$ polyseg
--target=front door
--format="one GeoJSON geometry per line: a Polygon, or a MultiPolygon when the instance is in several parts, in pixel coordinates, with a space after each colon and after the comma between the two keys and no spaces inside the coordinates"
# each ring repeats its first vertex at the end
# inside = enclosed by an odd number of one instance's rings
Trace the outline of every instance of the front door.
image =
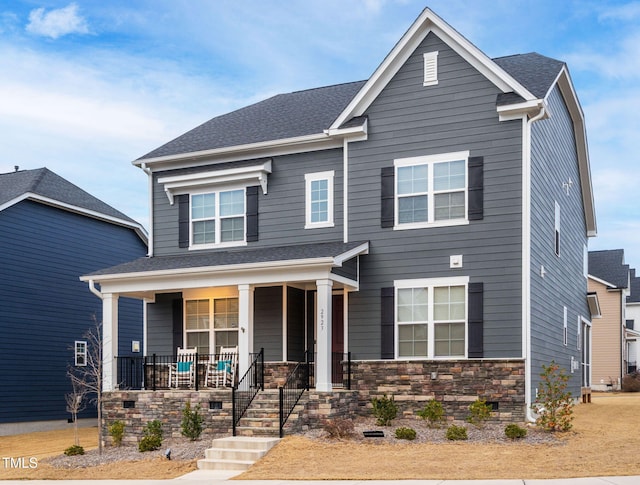
{"type": "Polygon", "coordinates": [[[334,294],[332,297],[332,341],[332,381],[333,385],[343,385],[343,373],[342,364],[344,352],[344,296],[341,294],[334,294]]]}

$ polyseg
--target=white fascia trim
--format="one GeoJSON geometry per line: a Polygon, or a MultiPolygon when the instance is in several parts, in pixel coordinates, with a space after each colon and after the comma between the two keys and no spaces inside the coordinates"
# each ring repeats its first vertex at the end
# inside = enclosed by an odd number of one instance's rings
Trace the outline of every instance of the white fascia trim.
{"type": "Polygon", "coordinates": [[[271,160],[261,164],[245,167],[234,168],[216,171],[201,172],[192,174],[164,177],[160,177],[157,182],[164,185],[164,189],[172,206],[174,202],[174,196],[180,193],[185,193],[194,188],[204,188],[231,182],[234,183],[245,182],[258,182],[262,188],[264,194],[267,194],[267,175],[272,172],[272,167],[271,160]]]}
{"type": "MultiPolygon", "coordinates": [[[[587,237],[593,237],[597,236],[597,225],[592,182],[585,121],[584,114],[580,105],[568,71],[565,65],[561,70],[556,80],[556,82],[564,99],[572,119],[578,159],[583,202],[587,227],[587,237]]],[[[550,96],[551,89],[547,96],[550,96]]]]}
{"type": "Polygon", "coordinates": [[[607,290],[618,290],[619,288],[615,285],[602,279],[597,277],[590,274],[588,274],[588,278],[603,285],[607,287],[607,290]]]}
{"type": "Polygon", "coordinates": [[[368,254],[369,250],[369,244],[370,243],[366,242],[346,252],[339,255],[334,258],[334,266],[342,266],[344,262],[349,260],[356,256],[368,254]]]}
{"type": "MultiPolygon", "coordinates": [[[[520,103],[497,106],[497,112],[499,115],[499,121],[510,121],[522,118],[523,114],[531,116],[537,114],[543,106],[548,114],[548,110],[544,100],[536,99],[520,103]]],[[[549,116],[546,114],[545,118],[549,116]]]]}
{"type": "Polygon", "coordinates": [[[118,218],[99,212],[76,206],[69,204],[34,193],[27,192],[7,202],[0,206],[0,212],[24,200],[31,200],[72,212],[119,225],[133,229],[144,242],[146,244],[148,244],[148,234],[142,225],[118,218]]]}
{"type": "Polygon", "coordinates": [[[182,275],[212,274],[262,270],[269,269],[302,267],[307,268],[311,267],[324,266],[331,268],[335,259],[331,257],[323,257],[325,258],[305,259],[295,260],[273,261],[257,263],[242,263],[242,264],[189,268],[179,268],[173,269],[142,272],[84,276],[79,277],[81,281],[87,281],[92,280],[100,282],[106,281],[151,278],[182,275]]]}
{"type": "Polygon", "coordinates": [[[341,114],[334,122],[330,129],[336,129],[353,117],[362,115],[377,96],[428,34],[432,31],[462,57],[491,81],[503,92],[514,92],[523,97],[526,101],[536,99],[528,90],[442,19],[426,7],[422,13],[400,40],[341,114]]]}
{"type": "Polygon", "coordinates": [[[151,168],[155,165],[162,165],[162,170],[165,170],[187,166],[198,166],[193,162],[199,160],[201,165],[261,157],[274,156],[280,154],[304,152],[306,148],[310,151],[325,149],[329,147],[323,145],[328,143],[330,147],[342,147],[342,141],[333,139],[326,133],[316,134],[254,143],[171,155],[145,159],[134,160],[132,164],[138,166],[144,163],[151,168]]]}
{"type": "Polygon", "coordinates": [[[354,139],[358,141],[365,140],[368,134],[368,119],[365,119],[362,125],[345,128],[336,128],[332,127],[324,131],[328,136],[341,137],[345,139],[354,139]]]}

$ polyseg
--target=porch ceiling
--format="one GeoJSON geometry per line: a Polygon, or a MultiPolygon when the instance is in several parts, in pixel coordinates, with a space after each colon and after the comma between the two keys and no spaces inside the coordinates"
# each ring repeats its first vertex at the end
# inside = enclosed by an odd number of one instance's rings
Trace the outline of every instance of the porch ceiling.
{"type": "Polygon", "coordinates": [[[342,266],[344,262],[357,256],[368,253],[369,242],[363,241],[349,243],[335,242],[273,247],[269,247],[208,252],[194,252],[183,255],[146,257],[95,272],[81,277],[82,281],[100,283],[102,292],[125,294],[132,297],[145,298],[152,297],[155,292],[174,291],[189,288],[246,284],[256,285],[274,283],[307,281],[325,278],[329,278],[353,289],[357,289],[358,280],[331,273],[333,268],[342,266]]]}

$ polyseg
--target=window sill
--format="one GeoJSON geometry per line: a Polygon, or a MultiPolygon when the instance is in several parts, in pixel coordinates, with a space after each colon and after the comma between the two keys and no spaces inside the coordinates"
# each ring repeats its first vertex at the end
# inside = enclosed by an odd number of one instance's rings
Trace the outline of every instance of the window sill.
{"type": "Polygon", "coordinates": [[[311,223],[305,224],[304,229],[308,229],[325,228],[335,227],[335,224],[332,222],[323,222],[321,223],[311,223]]]}
{"type": "Polygon", "coordinates": [[[449,227],[454,226],[469,225],[469,220],[465,219],[455,219],[457,220],[437,221],[439,222],[426,223],[422,222],[418,223],[394,224],[393,230],[403,230],[418,229],[440,227],[449,227]]]}
{"type": "Polygon", "coordinates": [[[189,245],[189,251],[196,250],[194,251],[200,250],[217,249],[237,247],[247,246],[247,241],[235,241],[235,242],[215,244],[189,245]]]}

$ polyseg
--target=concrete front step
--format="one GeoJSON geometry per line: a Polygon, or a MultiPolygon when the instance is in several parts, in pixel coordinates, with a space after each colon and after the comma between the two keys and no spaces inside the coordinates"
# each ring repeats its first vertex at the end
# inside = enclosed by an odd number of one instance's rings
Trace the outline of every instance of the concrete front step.
{"type": "Polygon", "coordinates": [[[253,426],[236,426],[236,432],[237,436],[242,437],[266,437],[279,438],[279,423],[274,426],[267,426],[263,427],[253,426]]]}
{"type": "Polygon", "coordinates": [[[206,458],[198,460],[198,468],[205,470],[231,470],[240,471],[245,470],[267,453],[272,447],[279,442],[279,438],[251,437],[236,436],[213,440],[213,446],[205,452],[206,458]]]}

